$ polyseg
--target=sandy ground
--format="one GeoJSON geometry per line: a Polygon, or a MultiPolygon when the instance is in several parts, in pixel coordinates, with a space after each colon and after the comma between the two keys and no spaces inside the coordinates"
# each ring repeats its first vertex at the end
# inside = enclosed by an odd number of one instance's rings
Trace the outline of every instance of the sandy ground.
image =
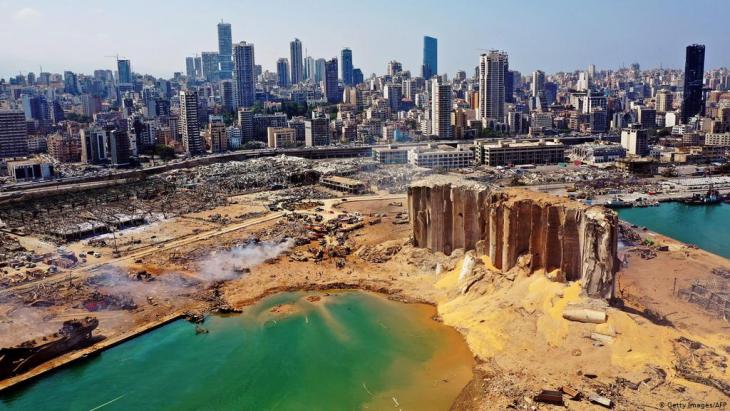
{"type": "MultiPolygon", "coordinates": [[[[686,357],[712,359],[698,364],[703,374],[730,381],[726,365],[730,346],[728,323],[708,315],[696,306],[674,297],[672,290],[675,276],[679,287],[685,287],[695,279],[707,277],[712,266],[730,267],[728,260],[697,250],[689,250],[674,241],[669,250],[648,261],[630,253],[628,266],[618,276],[618,294],[629,310],[608,308],[608,323],[595,325],[563,320],[561,311],[570,304],[585,302],[578,283],[566,284],[551,282],[544,273],[496,272],[485,257],[477,260],[475,272],[484,276],[463,272],[464,253],[459,249],[449,257],[413,247],[409,244],[410,228],[408,224],[394,224],[396,214],[405,212],[406,197],[386,196],[366,201],[327,200],[320,213],[326,221],[342,211],[361,214],[366,222],[364,228],[351,232],[347,244],[353,252],[344,258],[344,267],[338,268],[334,258],[300,261],[292,256],[308,255],[316,241],[294,247],[279,257],[256,266],[217,288],[222,300],[237,309],[277,291],[299,289],[361,288],[382,292],[400,300],[424,302],[436,305],[440,320],[461,332],[478,361],[474,378],[456,402],[453,409],[549,409],[558,407],[536,403],[532,398],[542,390],[571,386],[584,394],[597,393],[612,400],[616,410],[663,409],[667,403],[686,404],[706,402],[727,403],[729,397],[716,388],[684,379],[675,368],[686,357]],[[646,308],[665,315],[673,322],[672,326],[654,324],[640,313],[646,308]],[[700,343],[702,348],[688,351],[678,340],[681,336],[700,343]],[[613,336],[612,342],[598,343],[589,337],[596,332],[613,336]]],[[[210,223],[208,217],[217,213],[231,217],[248,212],[261,211],[262,204],[250,198],[238,198],[237,203],[221,209],[164,221],[133,234],[143,241],[118,260],[103,255],[100,262],[111,262],[124,272],[149,271],[159,280],[173,274],[195,278],[200,276],[200,261],[214,251],[227,249],[254,235],[264,237],[275,234],[281,218],[252,220],[251,226],[234,219],[228,224],[210,223]]],[[[100,332],[111,339],[177,312],[210,308],[210,292],[193,286],[189,289],[158,289],[152,304],[147,299],[154,281],[140,286],[137,310],[100,312],[100,332]]],[[[33,316],[18,316],[17,303],[0,300],[0,334],[19,341],[55,328],[64,318],[90,314],[69,304],[33,310],[33,316]]],[[[597,406],[585,400],[566,402],[567,409],[593,409],[597,406]]],[[[290,308],[281,307],[281,315],[290,308]]]]}

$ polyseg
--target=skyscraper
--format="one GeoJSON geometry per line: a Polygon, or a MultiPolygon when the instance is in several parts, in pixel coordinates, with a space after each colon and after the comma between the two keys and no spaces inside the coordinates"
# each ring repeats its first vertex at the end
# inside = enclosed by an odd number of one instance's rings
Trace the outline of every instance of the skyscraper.
{"type": "Polygon", "coordinates": [[[314,80],[315,74],[315,59],[310,56],[306,56],[304,59],[304,71],[303,75],[305,80],[314,80]]]}
{"type": "Polygon", "coordinates": [[[423,50],[423,54],[422,77],[425,79],[429,79],[434,75],[438,74],[437,57],[437,39],[429,36],[424,36],[423,50]]]}
{"type": "Polygon", "coordinates": [[[255,73],[254,50],[254,45],[245,42],[241,42],[233,46],[234,70],[233,74],[234,86],[235,107],[249,107],[253,105],[255,100],[255,73]]]}
{"type": "Polygon", "coordinates": [[[359,84],[364,82],[364,76],[361,69],[357,68],[356,67],[353,71],[353,84],[359,84]]]}
{"type": "Polygon", "coordinates": [[[683,123],[687,123],[691,117],[699,114],[702,115],[704,111],[703,86],[705,45],[694,44],[686,47],[685,73],[684,76],[684,88],[681,117],[683,123]]]}
{"type": "Polygon", "coordinates": [[[202,59],[201,57],[196,55],[194,59],[195,74],[196,78],[201,78],[202,76],[202,59]]]}
{"type": "Polygon", "coordinates": [[[23,103],[23,111],[25,115],[25,119],[29,121],[37,121],[37,128],[40,133],[45,133],[49,131],[52,123],[51,112],[49,103],[43,95],[33,96],[27,95],[23,95],[22,99],[23,103]]]}
{"type": "Polygon", "coordinates": [[[325,63],[324,93],[328,103],[336,103],[340,102],[342,96],[339,90],[338,73],[338,62],[337,58],[333,58],[325,63]]]}
{"type": "Polygon", "coordinates": [[[394,76],[399,73],[402,72],[402,64],[399,62],[395,60],[391,60],[387,65],[387,74],[390,76],[394,76]]]}
{"type": "Polygon", "coordinates": [[[452,138],[451,117],[452,98],[451,97],[451,86],[447,83],[438,78],[433,78],[431,85],[432,88],[431,93],[432,135],[438,136],[439,138],[446,139],[452,138]]]}
{"type": "Polygon", "coordinates": [[[510,70],[508,65],[505,65],[505,102],[509,103],[513,103],[514,101],[513,95],[514,91],[514,72],[510,70]]]}
{"type": "Polygon", "coordinates": [[[530,89],[532,97],[538,97],[544,92],[545,80],[545,74],[542,70],[537,70],[532,73],[532,81],[530,89]]]}
{"type": "Polygon", "coordinates": [[[352,51],[348,48],[344,48],[341,52],[341,57],[342,65],[341,69],[342,73],[341,76],[342,80],[345,85],[353,85],[353,70],[352,51]]]}
{"type": "Polygon", "coordinates": [[[192,155],[202,154],[203,150],[202,140],[200,134],[198,114],[198,95],[196,91],[188,90],[184,90],[179,93],[180,115],[180,121],[183,147],[187,154],[192,155]]]}
{"type": "Polygon", "coordinates": [[[0,110],[0,158],[15,157],[24,156],[28,155],[28,140],[25,114],[21,111],[7,110],[0,110]]]}
{"type": "Polygon", "coordinates": [[[221,22],[217,24],[218,38],[218,50],[220,66],[220,79],[231,79],[232,77],[233,64],[232,59],[232,36],[231,25],[228,23],[221,22]]]}
{"type": "Polygon", "coordinates": [[[384,92],[383,94],[386,99],[388,99],[391,111],[396,113],[400,108],[400,104],[402,99],[403,93],[403,89],[401,84],[387,84],[384,88],[384,92]]]}
{"type": "Polygon", "coordinates": [[[277,60],[277,82],[280,87],[287,87],[290,85],[289,80],[289,64],[287,58],[281,58],[277,60]]]}
{"type": "Polygon", "coordinates": [[[201,52],[202,60],[202,64],[203,76],[205,80],[211,82],[218,81],[220,78],[220,69],[219,54],[216,52],[201,52]]]}
{"type": "Polygon", "coordinates": [[[220,89],[221,99],[222,105],[225,111],[229,112],[233,112],[234,108],[234,102],[233,81],[229,79],[220,81],[220,89]]]}
{"type": "Polygon", "coordinates": [[[75,95],[79,95],[78,80],[76,74],[70,71],[64,71],[64,91],[69,94],[75,95]]]}
{"type": "Polygon", "coordinates": [[[130,60],[126,59],[118,59],[117,61],[118,79],[118,83],[123,84],[127,84],[132,83],[131,65],[130,60]]]}
{"type": "Polygon", "coordinates": [[[291,76],[290,76],[292,84],[297,84],[303,81],[303,67],[302,44],[299,39],[295,38],[290,44],[290,64],[291,76]]]}
{"type": "Polygon", "coordinates": [[[322,58],[320,58],[315,60],[315,69],[314,78],[315,82],[319,83],[319,82],[323,81],[325,76],[326,60],[322,58]]]}
{"type": "Polygon", "coordinates": [[[196,77],[195,72],[195,61],[194,57],[186,57],[186,76],[190,79],[192,79],[196,77]]]}
{"type": "Polygon", "coordinates": [[[504,76],[505,70],[505,66],[508,65],[508,57],[505,52],[495,51],[491,51],[487,54],[482,54],[480,59],[479,72],[479,115],[483,122],[504,123],[505,86],[504,76]]]}

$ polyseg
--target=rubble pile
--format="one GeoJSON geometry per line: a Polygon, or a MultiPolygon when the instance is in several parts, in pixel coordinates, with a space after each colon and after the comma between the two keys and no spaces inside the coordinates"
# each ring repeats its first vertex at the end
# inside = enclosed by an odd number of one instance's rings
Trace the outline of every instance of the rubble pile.
{"type": "Polygon", "coordinates": [[[319,200],[332,198],[332,194],[326,191],[318,189],[318,186],[300,186],[266,193],[256,197],[257,200],[266,201],[268,202],[267,206],[269,210],[274,211],[283,210],[281,209],[292,211],[313,208],[324,205],[319,200]]]}
{"type": "Polygon", "coordinates": [[[137,306],[131,297],[126,295],[112,295],[104,294],[98,291],[94,291],[82,304],[83,308],[91,312],[113,310],[132,310],[137,308],[137,306]]]}
{"type": "Polygon", "coordinates": [[[620,222],[618,229],[619,240],[627,244],[639,244],[641,241],[641,237],[632,226],[624,222],[620,222]]]}
{"type": "Polygon", "coordinates": [[[712,273],[720,277],[707,281],[694,281],[690,287],[685,289],[679,289],[678,294],[679,298],[699,306],[708,313],[718,317],[727,321],[730,320],[730,279],[722,276],[727,274],[727,271],[723,269],[717,269],[712,273]]]}
{"type": "Polygon", "coordinates": [[[51,255],[43,254],[37,254],[32,250],[25,249],[15,237],[8,234],[0,233],[0,288],[12,287],[41,279],[55,271],[55,267],[51,268],[42,268],[39,265],[45,262],[52,262],[51,255]]]}
{"type": "Polygon", "coordinates": [[[312,162],[298,157],[278,156],[280,157],[267,157],[242,161],[232,161],[170,171],[157,177],[177,187],[195,187],[202,186],[211,187],[229,196],[264,189],[271,189],[282,188],[289,185],[314,184],[319,180],[320,173],[312,169],[312,162]]]}
{"type": "Polygon", "coordinates": [[[528,170],[518,169],[514,169],[500,170],[504,178],[517,177],[523,185],[532,185],[556,183],[574,183],[578,185],[604,186],[609,187],[622,181],[626,183],[632,178],[630,174],[612,169],[603,169],[591,167],[561,167],[553,169],[528,170]]]}
{"type": "Polygon", "coordinates": [[[349,176],[357,174],[358,172],[365,171],[375,170],[380,164],[370,159],[356,158],[352,158],[350,159],[340,159],[312,162],[312,169],[324,176],[330,175],[349,176]]]}
{"type": "Polygon", "coordinates": [[[425,177],[433,173],[432,169],[427,169],[408,164],[404,165],[394,165],[382,166],[372,170],[359,172],[353,177],[361,181],[367,181],[370,185],[374,185],[380,190],[386,190],[392,194],[406,192],[408,185],[412,182],[425,177]]]}
{"type": "Polygon", "coordinates": [[[373,263],[383,263],[388,261],[404,247],[399,240],[391,240],[375,245],[366,245],[362,247],[357,251],[356,255],[366,261],[373,263]]]}

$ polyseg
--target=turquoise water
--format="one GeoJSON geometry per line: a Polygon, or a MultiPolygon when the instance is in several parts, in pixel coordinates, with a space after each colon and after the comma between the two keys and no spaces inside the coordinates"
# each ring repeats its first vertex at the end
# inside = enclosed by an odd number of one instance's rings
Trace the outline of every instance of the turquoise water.
{"type": "Polygon", "coordinates": [[[633,224],[646,227],[651,230],[683,242],[693,244],[705,250],[725,257],[730,259],[730,204],[722,204],[703,206],[690,206],[676,202],[662,203],[657,207],[618,209],[620,218],[633,224]]]}
{"type": "Polygon", "coordinates": [[[323,410],[394,409],[393,396],[403,409],[446,409],[471,377],[472,358],[465,343],[455,331],[430,319],[432,307],[396,303],[376,295],[360,292],[342,292],[312,303],[304,297],[312,294],[286,293],[267,298],[240,315],[208,318],[203,325],[210,333],[196,335],[193,325],[182,319],[108,350],[88,360],[58,371],[14,392],[0,396],[0,410],[323,410]],[[281,304],[290,304],[291,313],[273,313],[270,309],[281,304]]]}

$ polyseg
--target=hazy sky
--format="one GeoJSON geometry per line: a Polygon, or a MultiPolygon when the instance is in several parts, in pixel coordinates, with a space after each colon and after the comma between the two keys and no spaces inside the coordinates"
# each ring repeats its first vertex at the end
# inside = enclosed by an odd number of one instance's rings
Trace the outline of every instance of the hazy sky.
{"type": "Polygon", "coordinates": [[[684,46],[693,43],[706,44],[706,68],[730,66],[730,0],[522,0],[476,1],[458,0],[366,0],[362,1],[324,0],[285,1],[219,0],[96,0],[0,0],[0,78],[30,71],[62,72],[66,70],[87,73],[99,68],[115,69],[113,58],[104,57],[118,54],[131,59],[134,72],[170,77],[174,71],[185,71],[184,57],[203,51],[217,51],[216,23],[222,19],[232,24],[233,41],[254,42],[256,63],[274,71],[277,57],[289,57],[289,40],[299,37],[310,56],[327,58],[337,55],[342,47],[351,47],[355,67],[361,67],[366,76],[373,72],[383,73],[389,60],[396,59],[414,73],[420,73],[423,35],[436,36],[439,42],[439,72],[452,74],[461,69],[472,72],[483,49],[500,49],[508,51],[511,68],[527,73],[538,68],[550,72],[583,68],[592,62],[599,68],[615,68],[638,61],[643,68],[663,66],[683,68],[684,46]]]}

